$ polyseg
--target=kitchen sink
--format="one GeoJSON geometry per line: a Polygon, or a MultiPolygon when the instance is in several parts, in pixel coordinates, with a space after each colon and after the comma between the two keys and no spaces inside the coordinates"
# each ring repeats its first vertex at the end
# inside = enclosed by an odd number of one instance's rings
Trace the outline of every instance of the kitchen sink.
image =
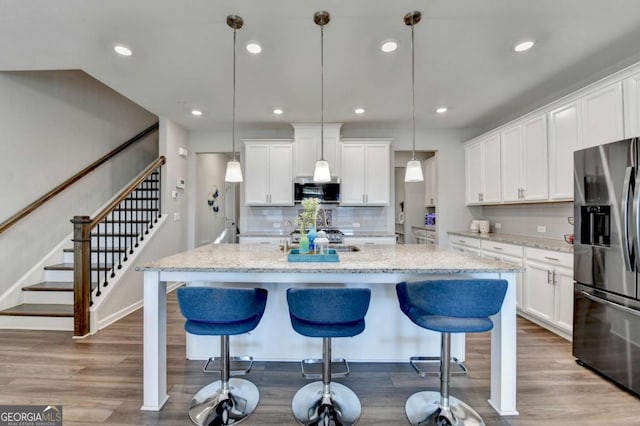
{"type": "MultiPolygon", "coordinates": [[[[357,246],[353,245],[334,244],[330,244],[329,247],[331,249],[335,249],[337,253],[338,252],[358,252],[362,250],[357,246]]],[[[300,247],[296,244],[293,244],[288,246],[289,249],[294,248],[298,249],[296,248],[300,247]]],[[[280,246],[280,250],[284,250],[282,246],[280,246]]]]}
{"type": "Polygon", "coordinates": [[[336,252],[359,252],[360,250],[361,249],[357,246],[353,245],[331,245],[329,246],[330,250],[332,248],[336,250],[336,252]]]}

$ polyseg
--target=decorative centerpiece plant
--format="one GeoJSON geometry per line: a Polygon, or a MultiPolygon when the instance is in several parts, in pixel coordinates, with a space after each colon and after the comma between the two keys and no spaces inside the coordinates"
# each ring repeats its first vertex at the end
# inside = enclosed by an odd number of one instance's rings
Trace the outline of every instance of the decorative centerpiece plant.
{"type": "Polygon", "coordinates": [[[311,229],[316,225],[317,214],[319,209],[320,200],[317,198],[307,198],[302,201],[303,212],[296,218],[295,222],[299,229],[302,237],[304,235],[311,229]]]}

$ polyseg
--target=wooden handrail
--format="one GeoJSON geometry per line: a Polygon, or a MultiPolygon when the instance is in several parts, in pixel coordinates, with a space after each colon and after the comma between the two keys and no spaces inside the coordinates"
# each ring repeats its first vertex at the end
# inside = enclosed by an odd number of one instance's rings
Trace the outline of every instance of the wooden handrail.
{"type": "Polygon", "coordinates": [[[140,184],[155,170],[166,163],[166,157],[161,156],[148,166],[144,171],[140,173],[136,179],[129,184],[126,188],[122,190],[119,196],[115,199],[91,220],[90,224],[90,228],[94,227],[104,219],[113,210],[140,184]]]}
{"type": "Polygon", "coordinates": [[[141,132],[100,158],[42,196],[0,224],[0,234],[31,213],[41,206],[50,199],[54,197],[79,180],[116,155],[153,132],[159,128],[159,123],[157,122],[141,132]]]}

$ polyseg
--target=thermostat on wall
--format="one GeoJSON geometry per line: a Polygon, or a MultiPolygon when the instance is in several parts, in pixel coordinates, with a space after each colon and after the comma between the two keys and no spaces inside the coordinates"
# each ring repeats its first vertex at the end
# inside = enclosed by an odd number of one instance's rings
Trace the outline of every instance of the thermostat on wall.
{"type": "Polygon", "coordinates": [[[177,178],[176,181],[176,188],[184,189],[185,187],[185,180],[181,178],[177,178]]]}

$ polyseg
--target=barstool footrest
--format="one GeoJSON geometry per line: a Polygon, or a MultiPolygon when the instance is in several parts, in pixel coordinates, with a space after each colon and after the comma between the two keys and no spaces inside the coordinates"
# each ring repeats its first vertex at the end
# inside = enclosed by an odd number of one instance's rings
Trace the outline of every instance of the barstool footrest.
{"type": "MultiPolygon", "coordinates": [[[[251,371],[253,363],[253,356],[235,356],[229,358],[230,362],[230,369],[229,376],[242,376],[246,375],[251,371]]],[[[221,357],[210,357],[203,367],[203,373],[220,373],[222,369],[220,363],[221,357]]]]}
{"type": "MultiPolygon", "coordinates": [[[[322,369],[323,359],[305,359],[301,361],[301,368],[303,377],[307,379],[322,379],[322,369]],[[317,368],[312,368],[312,366],[317,366],[317,368]],[[314,370],[316,371],[309,371],[314,370]]],[[[331,371],[331,378],[340,378],[349,375],[350,371],[348,363],[345,358],[332,358],[331,363],[332,364],[331,371]],[[334,365],[342,367],[342,370],[334,371],[334,365]]]]}
{"type": "MultiPolygon", "coordinates": [[[[410,364],[419,375],[423,377],[430,375],[440,375],[440,357],[432,357],[414,356],[410,358],[410,364]],[[431,369],[427,367],[432,366],[431,369]]],[[[451,357],[450,362],[450,375],[467,375],[468,369],[463,361],[458,360],[456,357],[451,357]]]]}

